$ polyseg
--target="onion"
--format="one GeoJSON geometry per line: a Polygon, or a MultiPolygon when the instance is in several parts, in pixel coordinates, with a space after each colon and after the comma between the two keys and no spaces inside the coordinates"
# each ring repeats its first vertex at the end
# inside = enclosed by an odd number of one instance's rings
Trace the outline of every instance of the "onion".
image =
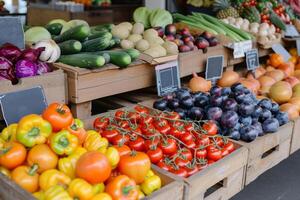
{"type": "Polygon", "coordinates": [[[287,82],[290,84],[292,88],[299,83],[300,83],[300,82],[296,77],[292,76],[288,77],[283,80],[287,82]]]}
{"type": "Polygon", "coordinates": [[[286,104],[282,104],[280,107],[280,111],[288,113],[289,119],[292,120],[293,120],[299,117],[299,113],[297,109],[297,106],[291,103],[284,103],[286,104]]]}
{"type": "Polygon", "coordinates": [[[46,73],[53,71],[52,70],[48,64],[44,62],[40,61],[38,61],[37,64],[37,74],[40,75],[46,73]]]}
{"type": "Polygon", "coordinates": [[[208,92],[210,90],[211,86],[211,82],[204,79],[205,78],[199,77],[194,71],[193,76],[193,77],[189,82],[189,88],[194,92],[208,92]]]}
{"type": "Polygon", "coordinates": [[[24,59],[23,60],[19,60],[16,64],[16,77],[19,78],[28,77],[37,75],[37,66],[33,61],[24,59]]]}
{"type": "Polygon", "coordinates": [[[7,43],[3,45],[0,49],[0,56],[4,57],[12,62],[14,62],[18,59],[21,54],[21,50],[17,47],[9,43],[7,43]]]}
{"type": "Polygon", "coordinates": [[[298,112],[300,112],[300,97],[293,97],[287,102],[292,104],[298,107],[297,108],[298,112]]]}
{"type": "Polygon", "coordinates": [[[264,85],[265,86],[272,86],[276,81],[272,78],[268,76],[265,75],[260,77],[259,76],[258,80],[263,88],[264,85]]]}
{"type": "Polygon", "coordinates": [[[0,57],[0,76],[2,79],[6,79],[12,81],[13,84],[18,82],[17,81],[17,80],[14,73],[14,70],[12,62],[11,62],[7,59],[3,57],[0,57]]]}
{"type": "Polygon", "coordinates": [[[276,102],[280,104],[288,102],[292,96],[293,95],[292,88],[289,83],[283,81],[279,81],[271,86],[269,93],[269,97],[275,101],[276,102]]]}
{"type": "Polygon", "coordinates": [[[222,87],[231,87],[231,86],[239,81],[239,74],[233,71],[229,70],[224,72],[221,79],[219,79],[217,84],[222,87]]]}
{"type": "Polygon", "coordinates": [[[265,74],[265,75],[270,77],[274,79],[276,82],[280,81],[284,79],[285,75],[283,71],[279,70],[275,69],[277,70],[270,71],[265,74]]]}
{"type": "Polygon", "coordinates": [[[21,59],[24,59],[29,60],[35,62],[37,61],[42,51],[46,50],[45,49],[44,47],[42,47],[35,49],[31,48],[27,49],[22,52],[21,59]]]}

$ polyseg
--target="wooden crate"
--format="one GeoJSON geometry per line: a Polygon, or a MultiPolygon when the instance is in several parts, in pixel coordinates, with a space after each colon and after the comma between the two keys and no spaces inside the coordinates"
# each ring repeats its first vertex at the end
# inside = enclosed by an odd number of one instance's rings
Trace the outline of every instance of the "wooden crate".
{"type": "Polygon", "coordinates": [[[294,119],[294,124],[292,137],[291,141],[290,154],[294,153],[295,152],[300,149],[300,118],[299,118],[295,120],[294,119]]]}
{"type": "Polygon", "coordinates": [[[65,80],[66,80],[64,72],[59,69],[52,72],[37,76],[24,78],[19,79],[19,80],[18,84],[14,85],[12,85],[10,81],[5,80],[1,80],[0,83],[1,85],[0,90],[0,94],[3,93],[15,92],[16,91],[32,88],[36,86],[42,86],[43,89],[48,103],[55,102],[59,102],[63,103],[67,102],[66,91],[66,84],[65,80]]]}
{"type": "Polygon", "coordinates": [[[271,134],[267,134],[261,137],[259,137],[255,140],[249,143],[244,142],[240,141],[236,142],[247,148],[249,151],[248,161],[245,181],[245,185],[247,185],[253,181],[269,169],[275,166],[288,157],[290,152],[290,144],[292,135],[293,127],[293,123],[291,122],[281,127],[280,127],[278,132],[271,134]]]}
{"type": "Polygon", "coordinates": [[[155,167],[157,170],[179,181],[185,181],[184,200],[228,200],[244,188],[244,178],[246,167],[248,155],[248,150],[240,145],[235,143],[236,150],[229,155],[218,161],[212,165],[197,173],[188,178],[181,178],[156,166],[155,167]]]}
{"type": "MultiPolygon", "coordinates": [[[[144,198],[144,200],[162,200],[169,199],[169,198],[173,200],[183,200],[184,183],[166,175],[160,171],[156,170],[156,168],[152,168],[152,169],[156,175],[157,175],[161,178],[162,182],[162,187],[161,189],[154,192],[150,195],[144,198]]],[[[31,194],[24,190],[14,182],[1,173],[0,174],[0,199],[3,200],[35,200],[35,199],[31,194]]]]}

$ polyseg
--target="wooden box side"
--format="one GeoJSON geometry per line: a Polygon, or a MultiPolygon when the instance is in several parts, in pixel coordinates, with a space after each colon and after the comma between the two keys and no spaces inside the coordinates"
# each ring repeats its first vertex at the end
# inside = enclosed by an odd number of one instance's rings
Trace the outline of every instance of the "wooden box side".
{"type": "Polygon", "coordinates": [[[296,118],[298,119],[294,120],[294,124],[292,137],[291,142],[290,154],[294,153],[295,152],[300,149],[300,118],[296,118]]]}

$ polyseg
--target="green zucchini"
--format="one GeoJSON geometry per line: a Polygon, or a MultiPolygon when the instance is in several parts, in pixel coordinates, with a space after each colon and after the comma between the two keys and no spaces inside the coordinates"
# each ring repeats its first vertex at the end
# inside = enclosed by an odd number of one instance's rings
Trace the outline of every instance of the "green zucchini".
{"type": "Polygon", "coordinates": [[[278,17],[276,13],[272,11],[271,10],[270,16],[270,20],[275,26],[280,28],[280,29],[285,31],[286,30],[286,26],[284,22],[282,21],[280,17],[278,17]]]}
{"type": "Polygon", "coordinates": [[[88,40],[82,43],[82,51],[88,52],[101,51],[106,49],[110,46],[110,42],[112,38],[112,34],[108,32],[101,37],[96,38],[94,39],[88,40]]]}
{"type": "Polygon", "coordinates": [[[61,54],[64,55],[71,54],[75,54],[80,52],[82,48],[82,44],[79,41],[75,40],[67,40],[67,41],[60,43],[58,43],[59,46],[61,50],[61,54]]]}
{"type": "Polygon", "coordinates": [[[94,69],[102,67],[105,63],[105,59],[103,56],[99,55],[83,53],[79,53],[81,54],[64,55],[60,56],[60,57],[58,61],[59,62],[73,66],[79,67],[82,68],[94,69]]]}
{"type": "Polygon", "coordinates": [[[65,32],[58,36],[54,37],[55,42],[59,43],[64,41],[73,39],[76,40],[83,41],[87,38],[90,33],[90,28],[84,25],[81,25],[74,27],[66,31],[65,32]]]}
{"type": "Polygon", "coordinates": [[[91,40],[97,38],[107,36],[105,35],[110,34],[110,35],[112,34],[107,31],[105,29],[104,31],[100,31],[95,33],[88,36],[87,40],[91,40]]]}
{"type": "Polygon", "coordinates": [[[110,50],[108,51],[104,51],[94,52],[94,54],[101,55],[105,54],[103,53],[108,53],[110,57],[110,63],[114,64],[120,67],[120,68],[124,68],[131,64],[132,60],[130,55],[124,51],[118,50],[110,50]]]}
{"type": "Polygon", "coordinates": [[[52,24],[47,24],[45,28],[49,31],[51,35],[59,35],[63,27],[63,25],[59,23],[54,23],[52,24]]]}

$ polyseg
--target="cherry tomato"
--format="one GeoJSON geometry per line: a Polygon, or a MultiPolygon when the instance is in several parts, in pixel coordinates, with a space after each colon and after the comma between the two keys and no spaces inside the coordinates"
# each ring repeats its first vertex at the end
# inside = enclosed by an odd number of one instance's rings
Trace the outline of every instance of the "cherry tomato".
{"type": "Polygon", "coordinates": [[[174,127],[171,127],[169,134],[172,135],[177,138],[181,138],[179,137],[185,133],[185,131],[183,127],[172,126],[174,127]]]}
{"type": "Polygon", "coordinates": [[[234,144],[232,142],[228,141],[224,146],[223,148],[228,150],[229,153],[233,152],[235,149],[234,144]]]}
{"type": "Polygon", "coordinates": [[[148,115],[143,115],[141,116],[140,117],[140,124],[151,124],[153,121],[153,117],[148,115]]]}
{"type": "Polygon", "coordinates": [[[220,147],[222,147],[224,144],[223,138],[219,137],[215,138],[216,145],[220,147]]]}
{"type": "Polygon", "coordinates": [[[196,156],[198,159],[202,159],[206,158],[207,154],[207,150],[205,149],[197,149],[196,152],[196,156]]]}
{"type": "Polygon", "coordinates": [[[176,153],[177,149],[177,145],[175,140],[170,138],[168,138],[168,139],[160,143],[160,147],[162,150],[164,154],[168,155],[172,155],[176,153]]]}
{"type": "Polygon", "coordinates": [[[185,132],[181,135],[179,136],[181,137],[179,137],[181,141],[186,142],[194,140],[193,139],[193,135],[189,132],[185,132]]]}
{"type": "Polygon", "coordinates": [[[131,126],[128,130],[132,132],[130,133],[134,136],[142,135],[142,132],[140,128],[138,127],[140,126],[131,126]]]}
{"type": "Polygon", "coordinates": [[[174,174],[183,178],[185,178],[189,175],[188,174],[185,168],[180,168],[182,167],[175,169],[173,168],[169,171],[174,174]]]}
{"type": "Polygon", "coordinates": [[[130,128],[129,127],[130,125],[128,121],[124,120],[122,120],[118,122],[118,126],[124,129],[130,128]]]}
{"type": "Polygon", "coordinates": [[[200,147],[205,147],[209,145],[210,144],[210,140],[208,136],[203,134],[199,136],[198,135],[196,142],[197,146],[200,147]]]}
{"type": "Polygon", "coordinates": [[[212,136],[217,134],[218,130],[218,128],[216,124],[212,121],[207,121],[209,122],[204,123],[202,127],[207,135],[212,136]]]}
{"type": "Polygon", "coordinates": [[[214,163],[216,162],[213,160],[208,160],[208,166],[213,164],[214,163]]]}
{"type": "Polygon", "coordinates": [[[134,107],[135,110],[140,113],[145,114],[149,114],[149,109],[147,109],[147,108],[143,106],[138,105],[134,107]]]}
{"type": "Polygon", "coordinates": [[[182,148],[181,156],[182,154],[183,158],[185,158],[189,161],[191,161],[193,157],[193,156],[190,150],[186,148],[184,148],[183,150],[182,148]]]}
{"type": "Polygon", "coordinates": [[[180,115],[176,112],[169,112],[165,114],[164,113],[164,117],[165,117],[173,121],[174,120],[179,120],[180,119],[180,115]]]}
{"type": "Polygon", "coordinates": [[[132,123],[137,124],[138,123],[140,118],[140,114],[136,112],[129,112],[127,116],[128,119],[129,117],[129,119],[132,123]]]}
{"type": "Polygon", "coordinates": [[[102,132],[101,131],[101,136],[105,138],[110,142],[112,142],[114,137],[117,137],[115,136],[120,135],[120,132],[117,130],[111,127],[112,128],[109,128],[105,130],[102,132]]]}
{"type": "Polygon", "coordinates": [[[146,140],[144,144],[146,150],[150,150],[152,148],[157,147],[160,141],[159,138],[153,138],[155,139],[146,140]]]}
{"type": "Polygon", "coordinates": [[[171,170],[171,166],[169,166],[169,165],[164,162],[166,161],[160,160],[157,164],[157,166],[161,168],[162,169],[167,170],[165,171],[170,171],[171,170]]]}
{"type": "Polygon", "coordinates": [[[186,172],[187,170],[187,175],[188,177],[191,176],[199,171],[198,167],[196,166],[189,166],[189,165],[185,167],[186,172]]]}
{"type": "Polygon", "coordinates": [[[184,127],[186,131],[190,131],[194,130],[193,124],[191,123],[189,123],[184,126],[184,127]]]}
{"type": "Polygon", "coordinates": [[[125,111],[121,110],[117,110],[119,111],[116,111],[115,115],[115,119],[118,120],[124,120],[122,119],[126,118],[126,114],[125,111]]]}
{"type": "Polygon", "coordinates": [[[103,117],[99,117],[95,119],[93,125],[93,127],[97,130],[102,130],[106,129],[106,128],[108,125],[110,121],[109,118],[103,117]]]}
{"type": "Polygon", "coordinates": [[[154,135],[152,134],[156,132],[155,126],[154,128],[153,124],[148,124],[146,123],[141,125],[141,130],[143,134],[148,135],[154,135]]]}
{"type": "Polygon", "coordinates": [[[120,145],[125,144],[127,145],[129,141],[129,137],[130,136],[126,135],[119,134],[112,138],[112,139],[111,143],[114,145],[120,145]]]}
{"type": "Polygon", "coordinates": [[[196,148],[196,143],[192,140],[184,142],[186,147],[190,149],[192,149],[196,148]]]}
{"type": "Polygon", "coordinates": [[[129,146],[132,150],[139,151],[144,151],[145,147],[144,144],[145,142],[143,138],[139,136],[135,138],[134,139],[129,141],[129,146]]]}
{"type": "Polygon", "coordinates": [[[157,163],[161,160],[162,160],[163,156],[163,152],[162,152],[161,148],[157,147],[155,149],[154,147],[152,148],[151,149],[147,151],[147,155],[148,155],[152,163],[156,164],[157,163]]]}
{"type": "Polygon", "coordinates": [[[211,148],[207,150],[207,158],[210,160],[216,161],[222,158],[222,154],[221,150],[220,150],[216,148],[211,148]]]}
{"type": "Polygon", "coordinates": [[[174,162],[175,162],[176,166],[183,167],[188,166],[186,165],[190,164],[190,161],[185,158],[181,157],[177,157],[174,162]]]}
{"type": "Polygon", "coordinates": [[[180,121],[175,121],[174,123],[173,121],[173,126],[182,127],[184,127],[184,122],[180,121]]]}
{"type": "Polygon", "coordinates": [[[155,121],[154,124],[155,128],[162,134],[168,134],[171,128],[166,120],[161,120],[163,121],[155,121]]]}
{"type": "Polygon", "coordinates": [[[229,153],[230,152],[226,149],[224,147],[221,151],[222,158],[223,157],[224,157],[228,155],[229,153]]]}

